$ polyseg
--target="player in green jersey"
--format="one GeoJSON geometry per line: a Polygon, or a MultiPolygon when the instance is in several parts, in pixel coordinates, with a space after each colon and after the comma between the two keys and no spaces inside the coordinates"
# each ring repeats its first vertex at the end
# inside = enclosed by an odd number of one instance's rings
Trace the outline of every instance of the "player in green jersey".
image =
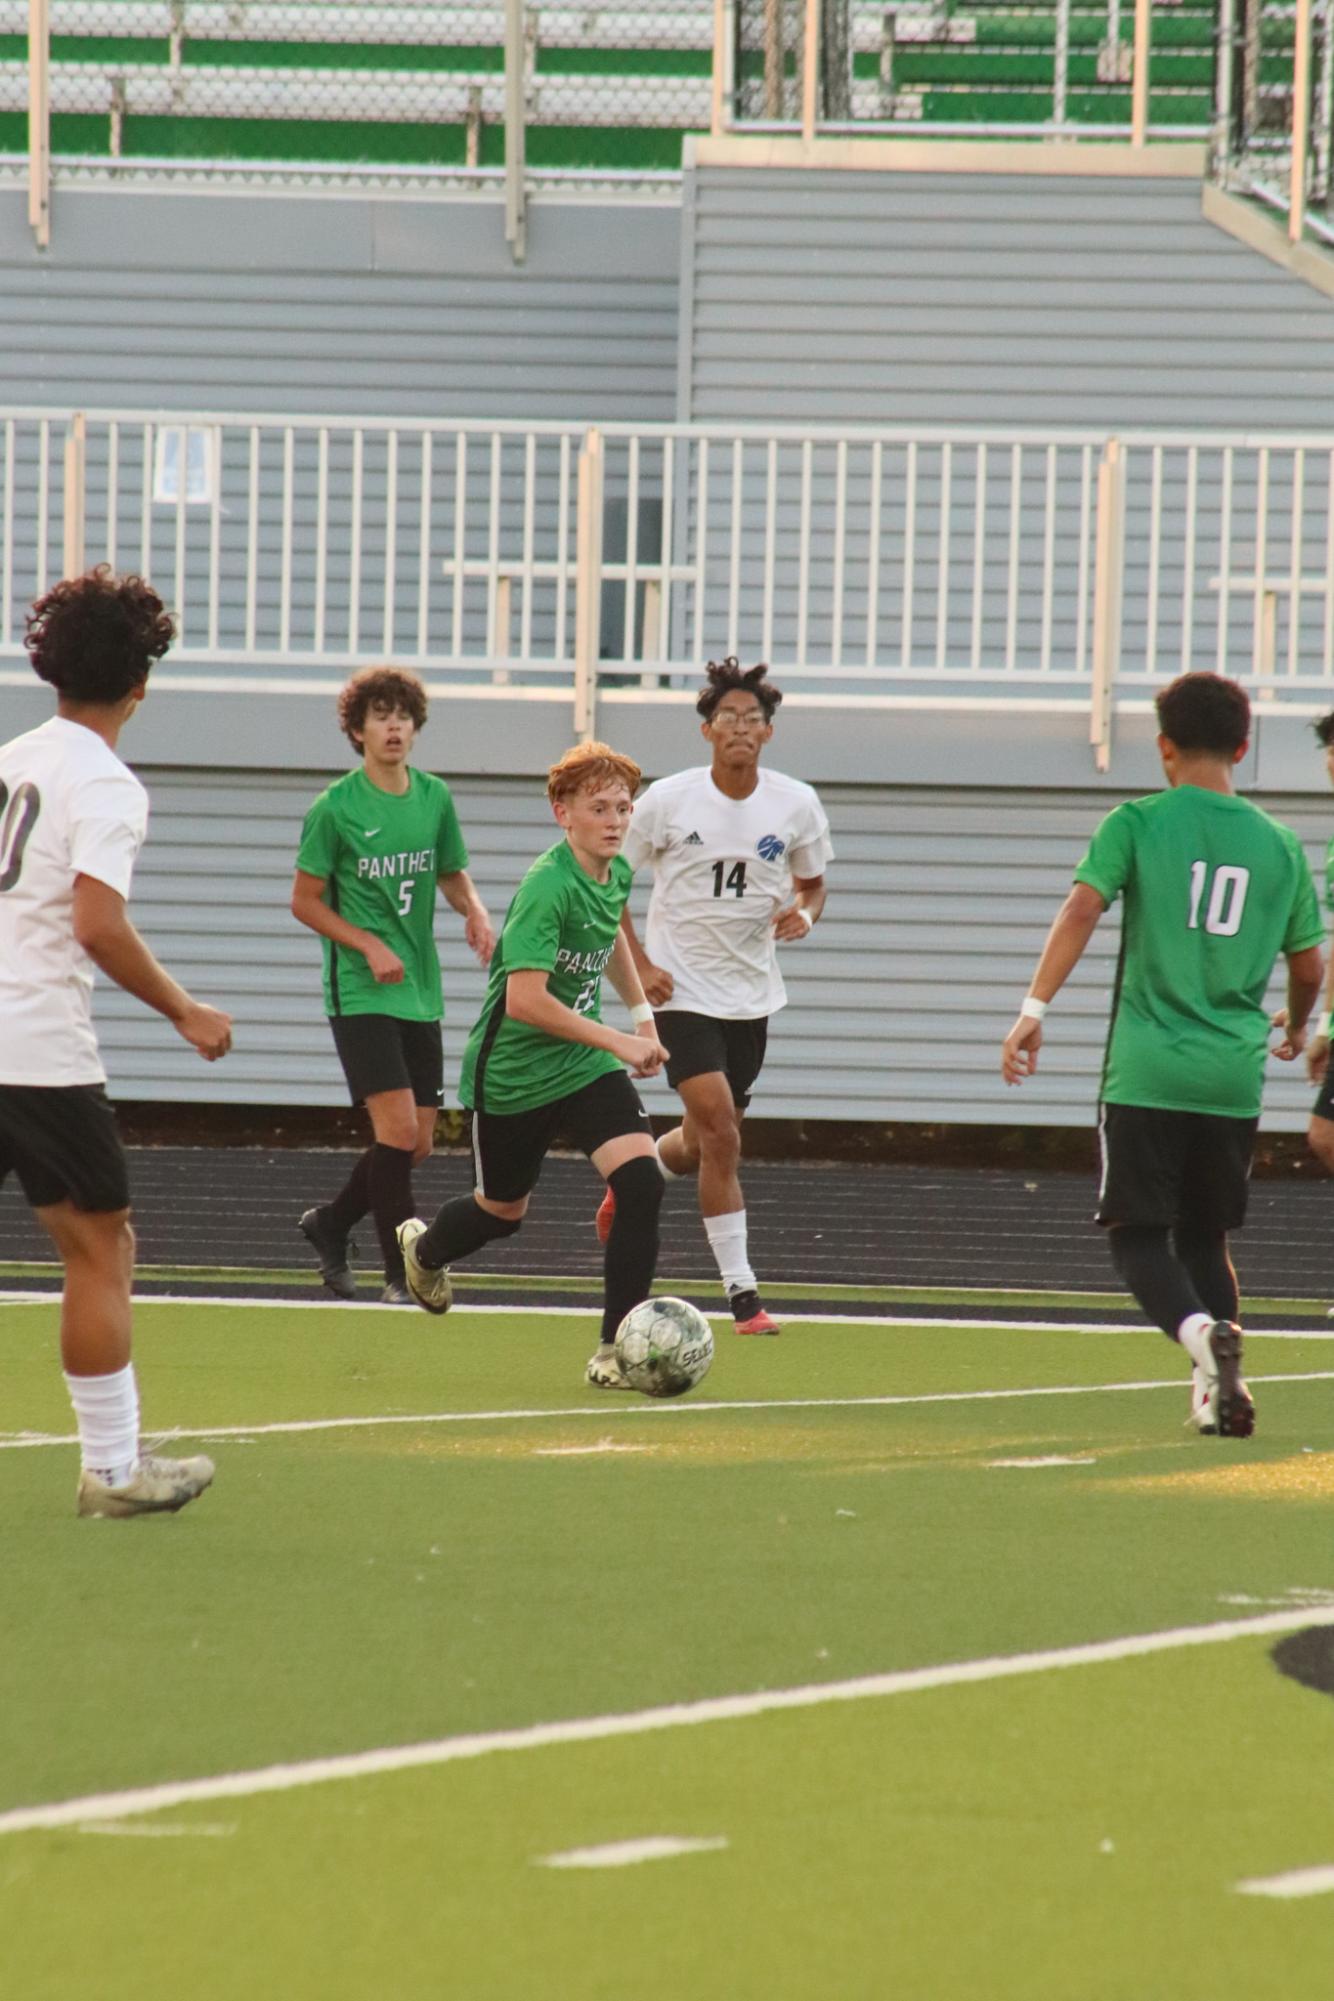
{"type": "Polygon", "coordinates": [[[1322,926],[1308,864],[1296,834],[1235,793],[1232,773],[1248,747],[1251,705],[1239,685],[1213,673],[1191,673],[1178,678],[1155,698],[1167,791],[1120,805],[1099,825],[1047,940],[1019,1015],[1002,1048],[1002,1075],[1012,1085],[1035,1072],[1047,1007],[1077,964],[1104,910],[1123,897],[1122,945],[1101,1089],[1102,1176],[1096,1220],[1108,1229],[1115,1268],[1148,1317],[1182,1345],[1193,1361],[1191,1420],[1200,1432],[1246,1437],[1254,1428],[1254,1405],[1242,1379],[1237,1282],[1228,1251],[1228,1232],[1243,1224],[1270,1022],[1265,1006],[1266,987],[1279,954],[1288,962],[1287,1006],[1271,1022],[1283,1032],[1272,1054],[1289,1062],[1302,1051],[1309,1014],[1320,988],[1322,926]]]}
{"type": "Polygon", "coordinates": [[[649,1294],[656,1263],[663,1183],[646,1112],[625,1072],[653,1077],[667,1059],[620,923],[633,874],[621,851],[641,773],[637,765],[600,743],[589,743],[570,750],[549,771],[548,796],[564,838],[532,864],[510,904],[491,966],[486,999],[465,1051],[460,1084],[461,1101],[473,1111],[474,1193],[444,1204],[429,1228],[415,1217],[399,1228],[409,1288],[426,1310],[443,1314],[452,1300],[447,1266],[519,1229],[546,1153],[559,1136],[585,1152],[616,1197],[615,1219],[606,1243],[603,1315],[599,1348],[588,1364],[587,1379],[598,1388],[625,1388],[613,1343],[620,1321],[649,1294]],[[610,1027],[600,1017],[604,973],[630,1011],[634,1034],[610,1027]]]}
{"type": "Polygon", "coordinates": [[[348,1233],[365,1214],[372,1213],[384,1260],[385,1303],[408,1303],[396,1226],[413,1213],[412,1169],[430,1154],[443,1080],[441,1039],[442,989],[434,929],[436,886],[465,922],[465,938],[485,966],[495,944],[490,920],[467,872],[468,855],[449,788],[437,777],[410,768],[409,757],[427,714],[426,690],[415,674],[380,666],[355,674],[339,694],[338,720],[362,763],[318,797],[305,817],[291,902],[292,914],[322,937],[325,1008],[353,1103],[366,1104],[374,1138],[332,1202],[306,1210],[298,1224],[315,1251],[325,1285],[340,1298],[356,1296],[348,1262],[348,1233]]]}
{"type": "MultiPolygon", "coordinates": [[[[1331,1021],[1334,1016],[1334,954],[1333,950],[1329,958],[1322,1012],[1306,1051],[1309,1078],[1320,1087],[1308,1128],[1308,1142],[1315,1155],[1327,1169],[1334,1170],[1334,1050],[1331,1046],[1331,1021]]],[[[1334,785],[1334,711],[1316,720],[1312,727],[1324,751],[1327,775],[1334,785]]],[[[1334,914],[1334,839],[1327,847],[1325,881],[1327,909],[1334,914]]]]}

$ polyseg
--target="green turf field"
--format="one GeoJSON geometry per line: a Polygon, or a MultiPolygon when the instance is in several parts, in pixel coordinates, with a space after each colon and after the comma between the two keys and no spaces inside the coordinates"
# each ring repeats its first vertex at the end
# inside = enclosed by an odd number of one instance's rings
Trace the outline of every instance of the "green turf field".
{"type": "Polygon", "coordinates": [[[1240,1893],[1238,1882],[1334,1863],[1328,1788],[1334,1701],[1278,1674],[1269,1657],[1279,1630],[1334,1618],[1334,1343],[1312,1332],[1249,1346],[1261,1426],[1250,1442],[1189,1438],[1178,1353],[1152,1334],[791,1322],[778,1342],[722,1340],[711,1376],[690,1400],[663,1405],[585,1388],[591,1315],[458,1311],[443,1323],[404,1310],[143,1302],[136,1335],[147,1425],[215,1441],[216,1489],[179,1517],[122,1524],[74,1519],[74,1447],[17,1439],[72,1430],[54,1354],[53,1303],[0,1308],[5,1545],[0,1683],[0,1950],[6,1997],[100,2001],[167,1979],[197,2001],[260,1995],[343,1997],[985,1997],[985,2001],[1229,2001],[1328,1978],[1334,1894],[1285,1899],[1240,1893]],[[618,1846],[658,1838],[705,1845],[633,1864],[618,1846]],[[900,1672],[973,1662],[972,1680],[900,1672]],[[29,1811],[76,1801],[59,1826],[29,1811]],[[1117,1643],[1158,1635],[1140,1657],[1117,1643]],[[1237,1631],[1187,1645],[1220,1621],[1237,1631]]]}

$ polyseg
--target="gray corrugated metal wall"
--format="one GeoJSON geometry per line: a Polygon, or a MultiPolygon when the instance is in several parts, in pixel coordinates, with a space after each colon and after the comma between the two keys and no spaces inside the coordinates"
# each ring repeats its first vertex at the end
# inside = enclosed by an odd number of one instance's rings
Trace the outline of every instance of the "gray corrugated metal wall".
{"type": "MultiPolygon", "coordinates": [[[[837,845],[828,913],[811,940],[784,953],[791,1005],[776,1023],[754,1116],[1083,1125],[1091,1122],[1119,927],[1111,915],[1052,1016],[1038,1078],[1008,1093],[997,1075],[998,1047],[1092,827],[1114,800],[1091,791],[1018,791],[822,785],[837,845]]],[[[113,989],[99,988],[98,1017],[114,1094],[123,1098],[207,1100],[282,1105],[344,1102],[342,1080],[321,1015],[318,944],[287,912],[292,860],[303,811],[328,775],[144,770],[154,800],[149,842],[139,866],[132,910],[145,935],[188,987],[236,1014],[236,1050],[223,1064],[207,1067],[158,1019],[113,989]]],[[[478,883],[498,921],[524,867],[554,834],[539,783],[463,777],[452,779],[478,883]]],[[[442,907],[438,927],[447,1001],[447,1085],[452,1103],[462,1043],[480,1005],[483,983],[452,914],[442,907]]],[[[1271,1127],[1302,1127],[1311,1095],[1303,1080],[1272,1065],[1267,1121],[1271,1127]]],[[[1315,861],[1334,817],[1326,798],[1287,796],[1273,808],[1300,831],[1315,861]]],[[[645,1092],[656,1110],[673,1102],[662,1085],[645,1092]]]]}
{"type": "Polygon", "coordinates": [[[628,420],[670,419],[674,415],[679,211],[669,205],[541,201],[531,208],[528,261],[515,268],[503,238],[501,205],[495,200],[58,189],[51,249],[35,251],[18,190],[0,191],[0,402],[217,410],[628,420]]]}
{"type": "Polygon", "coordinates": [[[1090,425],[1119,430],[1154,426],[1320,429],[1334,407],[1334,304],[1202,219],[1199,187],[1190,181],[702,168],[687,176],[679,411],[681,418],[807,422],[1090,425]]]}

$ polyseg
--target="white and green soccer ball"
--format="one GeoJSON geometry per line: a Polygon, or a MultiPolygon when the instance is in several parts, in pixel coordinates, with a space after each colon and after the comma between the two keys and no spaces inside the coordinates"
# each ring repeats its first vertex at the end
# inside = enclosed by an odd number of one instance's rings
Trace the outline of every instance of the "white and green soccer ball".
{"type": "Polygon", "coordinates": [[[714,1355],[713,1333],[706,1317],[686,1300],[669,1296],[647,1300],[632,1308],[616,1331],[615,1350],[626,1380],[633,1389],[654,1397],[674,1397],[684,1394],[700,1382],[707,1373],[714,1355]]]}

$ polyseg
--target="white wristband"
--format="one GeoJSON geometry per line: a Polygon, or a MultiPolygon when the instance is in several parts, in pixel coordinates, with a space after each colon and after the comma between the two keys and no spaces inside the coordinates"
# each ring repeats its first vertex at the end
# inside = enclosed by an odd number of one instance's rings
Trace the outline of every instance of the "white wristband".
{"type": "Polygon", "coordinates": [[[804,906],[797,905],[796,914],[803,920],[807,935],[811,931],[815,920],[809,909],[804,906]]]}
{"type": "Polygon", "coordinates": [[[1020,1015],[1040,1022],[1044,1019],[1049,1004],[1036,998],[1030,994],[1025,997],[1020,1006],[1020,1015]]]}
{"type": "Polygon", "coordinates": [[[631,1022],[636,1026],[652,1021],[654,1017],[654,1011],[650,1004],[645,1001],[631,1007],[629,1011],[631,1022]]]}
{"type": "Polygon", "coordinates": [[[1325,1039],[1329,1038],[1334,1015],[1331,1010],[1327,1009],[1320,1014],[1316,1027],[1316,1035],[1325,1039]]]}

